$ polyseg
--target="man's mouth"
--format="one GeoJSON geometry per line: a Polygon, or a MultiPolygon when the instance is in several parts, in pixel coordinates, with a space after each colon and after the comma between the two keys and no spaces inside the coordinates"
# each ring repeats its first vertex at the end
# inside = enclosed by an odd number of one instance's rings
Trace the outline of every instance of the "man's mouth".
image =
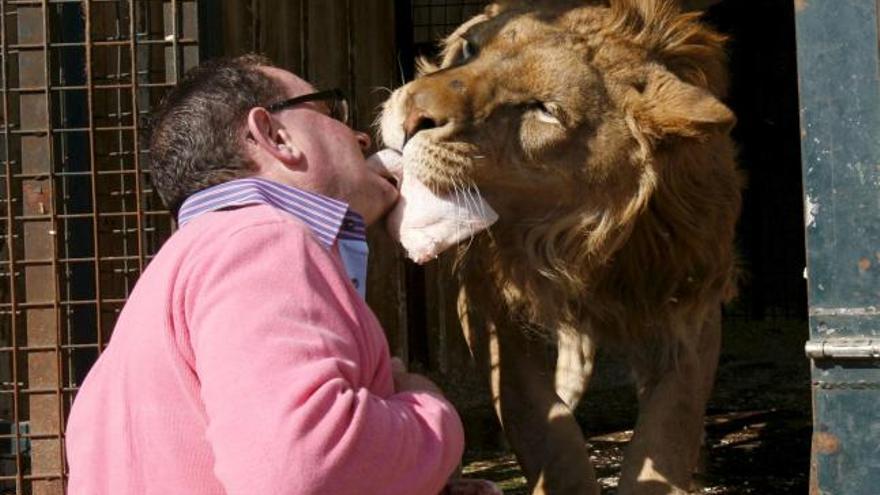
{"type": "Polygon", "coordinates": [[[395,189],[399,189],[400,185],[400,178],[395,174],[403,172],[400,170],[400,159],[401,155],[398,151],[391,148],[386,148],[369,157],[366,161],[367,166],[373,171],[378,174],[392,185],[395,189]]]}

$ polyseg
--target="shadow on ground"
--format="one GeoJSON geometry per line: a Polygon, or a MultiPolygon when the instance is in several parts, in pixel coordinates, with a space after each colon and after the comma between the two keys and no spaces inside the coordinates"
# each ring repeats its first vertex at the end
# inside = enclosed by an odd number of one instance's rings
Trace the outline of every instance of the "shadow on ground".
{"type": "MultiPolygon", "coordinates": [[[[780,495],[807,493],[811,429],[809,377],[808,363],[803,353],[803,344],[807,337],[806,321],[737,322],[725,321],[724,343],[715,390],[707,410],[706,431],[706,446],[694,493],[734,495],[769,494],[780,495]]],[[[597,364],[599,370],[592,386],[576,414],[590,445],[592,459],[604,494],[614,494],[623,451],[632,433],[631,428],[636,419],[635,396],[625,366],[613,356],[602,355],[597,364]]],[[[525,481],[512,454],[506,448],[487,450],[471,450],[466,453],[464,473],[468,477],[491,479],[500,484],[506,494],[526,494],[525,481]]]]}

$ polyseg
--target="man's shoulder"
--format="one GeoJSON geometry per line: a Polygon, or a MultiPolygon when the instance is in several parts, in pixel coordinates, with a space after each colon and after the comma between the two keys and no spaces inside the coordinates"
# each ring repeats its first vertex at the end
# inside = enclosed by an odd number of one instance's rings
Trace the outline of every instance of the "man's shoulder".
{"type": "Polygon", "coordinates": [[[267,205],[256,205],[206,213],[187,223],[168,243],[170,258],[177,258],[184,268],[181,273],[200,276],[207,271],[220,270],[225,277],[236,271],[282,270],[285,274],[292,276],[305,270],[315,273],[324,273],[326,279],[340,284],[348,278],[339,276],[340,266],[331,251],[324,246],[309,227],[299,219],[283,211],[267,205]]]}
{"type": "Polygon", "coordinates": [[[254,248],[253,243],[276,244],[282,240],[287,244],[294,243],[304,249],[318,251],[322,247],[312,231],[303,223],[291,215],[267,205],[252,205],[238,208],[211,212],[200,215],[187,223],[168,239],[157,255],[157,261],[165,260],[175,264],[172,260],[176,259],[187,263],[232,250],[254,248]]]}

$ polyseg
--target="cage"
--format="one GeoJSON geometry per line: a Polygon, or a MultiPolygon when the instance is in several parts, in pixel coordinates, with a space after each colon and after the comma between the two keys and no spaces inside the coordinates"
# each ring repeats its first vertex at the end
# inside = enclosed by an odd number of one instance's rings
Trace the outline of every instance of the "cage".
{"type": "Polygon", "coordinates": [[[0,2],[0,49],[2,56],[2,123],[0,185],[0,311],[0,493],[63,494],[65,476],[64,421],[79,383],[107,342],[119,312],[136,279],[173,227],[170,219],[151,187],[145,159],[143,118],[184,70],[198,62],[196,1],[177,0],[7,1],[0,2]]]}

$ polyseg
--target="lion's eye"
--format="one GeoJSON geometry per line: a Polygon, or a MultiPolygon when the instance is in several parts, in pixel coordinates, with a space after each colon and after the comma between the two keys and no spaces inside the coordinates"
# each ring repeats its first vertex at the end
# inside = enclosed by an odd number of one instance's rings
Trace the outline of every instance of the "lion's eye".
{"type": "Polygon", "coordinates": [[[470,40],[464,39],[461,46],[461,61],[465,62],[469,60],[477,55],[477,48],[470,40]]]}
{"type": "Polygon", "coordinates": [[[528,104],[527,106],[535,115],[540,122],[556,125],[561,125],[561,122],[554,111],[556,109],[553,105],[539,101],[535,101],[528,104]]]}

